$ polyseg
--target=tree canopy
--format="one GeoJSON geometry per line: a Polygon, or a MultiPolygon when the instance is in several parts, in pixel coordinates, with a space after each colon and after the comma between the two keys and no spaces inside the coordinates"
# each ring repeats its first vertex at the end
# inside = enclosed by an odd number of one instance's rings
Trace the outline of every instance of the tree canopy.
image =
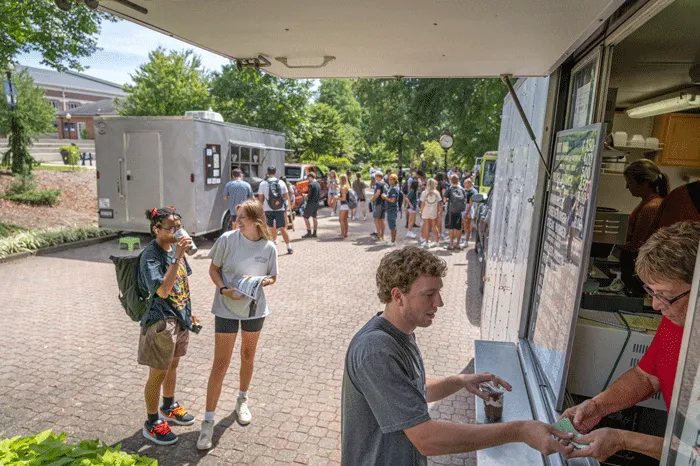
{"type": "Polygon", "coordinates": [[[149,53],[149,61],[139,67],[132,77],[134,84],[128,84],[123,87],[127,95],[124,99],[117,100],[117,108],[120,114],[128,116],[182,116],[186,111],[195,110],[206,110],[211,106],[212,101],[208,88],[208,79],[202,68],[200,56],[194,54],[192,50],[176,51],[167,52],[164,48],[160,47],[149,53]]]}
{"type": "Polygon", "coordinates": [[[0,5],[0,66],[4,66],[20,54],[35,51],[41,53],[43,64],[60,71],[70,68],[82,71],[80,59],[91,55],[98,49],[96,39],[102,20],[117,21],[110,15],[92,10],[86,7],[75,5],[68,13],[56,7],[53,0],[1,0],[0,5]]]}

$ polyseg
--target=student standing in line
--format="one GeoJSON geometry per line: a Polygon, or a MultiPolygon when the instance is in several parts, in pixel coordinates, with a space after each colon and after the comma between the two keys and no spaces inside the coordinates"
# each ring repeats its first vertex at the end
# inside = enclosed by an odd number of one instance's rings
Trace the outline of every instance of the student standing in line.
{"type": "MultiPolygon", "coordinates": [[[[367,221],[366,220],[366,196],[365,192],[367,188],[367,184],[362,180],[360,171],[356,173],[356,178],[353,182],[352,186],[358,197],[358,202],[361,208],[363,216],[363,220],[367,221]]],[[[352,212],[352,219],[355,220],[357,219],[357,207],[352,212]]]]}
{"type": "Polygon", "coordinates": [[[344,239],[348,237],[349,223],[349,219],[350,209],[348,203],[348,193],[351,188],[346,175],[341,175],[340,178],[339,197],[338,201],[340,205],[339,210],[340,233],[339,238],[344,239]]]}
{"type": "Polygon", "coordinates": [[[234,411],[240,424],[247,425],[253,420],[248,405],[248,393],[253,374],[257,346],[264,321],[269,312],[264,288],[274,284],[278,274],[277,249],[269,239],[265,226],[265,214],[260,204],[254,201],[246,201],[238,209],[239,230],[225,233],[216,241],[208,256],[212,261],[208,272],[216,288],[211,312],[215,315],[215,338],[214,359],[207,388],[206,411],[197,443],[197,449],[204,450],[212,447],[215,412],[232,355],[238,331],[242,332],[239,383],[239,390],[234,411]],[[234,284],[244,275],[263,277],[256,300],[234,291],[234,284]]]}
{"type": "Polygon", "coordinates": [[[389,181],[389,188],[386,194],[383,195],[383,198],[386,203],[386,216],[391,236],[390,246],[396,246],[397,225],[396,224],[399,207],[399,201],[400,193],[398,185],[398,176],[395,174],[391,174],[388,179],[389,181]]]}
{"type": "Polygon", "coordinates": [[[460,237],[462,228],[462,215],[468,204],[466,190],[459,185],[459,177],[455,172],[450,179],[451,185],[445,190],[444,197],[444,201],[446,206],[445,217],[445,227],[448,231],[449,237],[449,244],[444,248],[448,250],[459,250],[460,237]]]}
{"type": "Polygon", "coordinates": [[[414,226],[416,221],[416,217],[418,201],[418,187],[419,185],[417,180],[412,180],[409,189],[408,193],[405,199],[406,209],[407,207],[408,231],[406,237],[412,239],[418,237],[412,230],[414,226]]]}
{"type": "Polygon", "coordinates": [[[339,197],[339,181],[335,170],[331,170],[328,177],[328,202],[331,209],[330,216],[335,216],[337,209],[336,210],[338,195],[339,197]]]}
{"type": "Polygon", "coordinates": [[[243,201],[250,199],[254,199],[253,191],[250,184],[242,179],[242,171],[238,168],[234,168],[232,171],[232,180],[225,185],[223,197],[224,201],[229,201],[229,222],[227,226],[227,230],[232,230],[237,229],[236,209],[243,201]]]}
{"type": "Polygon", "coordinates": [[[175,232],[181,228],[181,217],[172,206],[158,209],[154,208],[146,212],[146,217],[150,222],[150,230],[154,240],[142,251],[139,263],[139,286],[151,296],[151,304],[141,319],[141,330],[138,349],[138,363],[149,367],[149,376],[144,390],[147,418],[143,426],[142,433],[145,438],[159,445],[172,445],[179,439],[170,429],[169,422],[179,425],[192,425],[195,419],[185,408],[175,401],[175,389],[180,358],[186,354],[189,340],[189,334],[197,320],[192,314],[188,276],[192,273],[184,253],[193,245],[190,237],[175,238],[175,232]],[[162,406],[157,405],[162,390],[163,395],[162,406]]]}
{"type": "Polygon", "coordinates": [[[307,234],[303,235],[302,238],[306,238],[317,237],[317,230],[318,226],[317,213],[319,208],[320,198],[320,186],[316,179],[316,175],[313,171],[308,173],[307,178],[309,182],[308,186],[308,190],[305,195],[306,199],[306,204],[304,210],[303,215],[307,230],[307,234]],[[313,233],[311,227],[310,218],[313,218],[313,233]]]}
{"type": "Polygon", "coordinates": [[[427,249],[432,246],[437,246],[439,243],[439,235],[438,230],[435,224],[438,218],[439,206],[441,199],[437,186],[436,180],[430,178],[427,183],[427,187],[421,196],[421,201],[420,214],[423,221],[423,241],[421,246],[427,249]],[[430,232],[434,233],[435,239],[435,243],[430,243],[430,232]]]}
{"type": "Polygon", "coordinates": [[[383,173],[379,171],[375,172],[374,195],[370,201],[374,204],[373,216],[375,224],[378,242],[383,242],[384,240],[386,209],[386,203],[383,197],[387,190],[387,188],[383,181],[383,173]]]}
{"type": "Polygon", "coordinates": [[[474,187],[471,178],[467,178],[463,185],[467,193],[468,203],[462,217],[463,221],[464,241],[460,245],[461,248],[466,248],[471,237],[472,229],[472,219],[474,219],[476,210],[476,206],[471,197],[479,192],[474,187]]]}
{"type": "Polygon", "coordinates": [[[286,185],[276,178],[276,169],[273,165],[267,168],[268,178],[259,184],[258,197],[264,208],[269,234],[275,245],[277,240],[277,230],[279,229],[285,242],[288,254],[293,254],[293,250],[291,246],[286,226],[285,211],[285,201],[289,202],[289,193],[286,185]]]}

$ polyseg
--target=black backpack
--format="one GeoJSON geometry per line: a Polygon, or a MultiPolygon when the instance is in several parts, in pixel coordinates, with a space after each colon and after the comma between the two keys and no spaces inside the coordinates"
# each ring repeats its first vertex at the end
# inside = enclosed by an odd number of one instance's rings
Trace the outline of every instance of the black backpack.
{"type": "Polygon", "coordinates": [[[346,200],[347,204],[350,209],[354,209],[357,208],[358,204],[358,198],[357,194],[354,189],[349,189],[346,195],[346,200]]]}
{"type": "Polygon", "coordinates": [[[466,204],[466,192],[460,187],[450,187],[450,195],[448,199],[448,212],[452,214],[456,214],[461,213],[465,210],[466,204]]]}
{"type": "Polygon", "coordinates": [[[128,316],[134,321],[139,322],[150,306],[151,302],[149,294],[143,291],[139,285],[140,263],[141,253],[135,256],[110,256],[110,260],[114,263],[116,271],[117,283],[119,290],[119,299],[128,316]]]}
{"type": "Polygon", "coordinates": [[[280,210],[284,208],[284,200],[279,180],[269,181],[268,184],[269,188],[268,199],[268,204],[271,209],[276,210],[280,210]]]}

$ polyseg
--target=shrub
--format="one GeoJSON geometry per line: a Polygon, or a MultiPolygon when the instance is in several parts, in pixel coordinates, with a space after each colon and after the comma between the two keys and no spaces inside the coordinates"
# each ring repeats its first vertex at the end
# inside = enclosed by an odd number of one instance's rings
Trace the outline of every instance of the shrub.
{"type": "Polygon", "coordinates": [[[80,160],[81,153],[79,147],[71,145],[60,147],[59,151],[62,153],[65,151],[68,152],[68,157],[67,157],[69,165],[77,165],[80,160]]]}
{"type": "Polygon", "coordinates": [[[14,181],[10,184],[6,191],[5,195],[16,195],[25,193],[36,189],[36,184],[35,180],[34,175],[29,172],[25,171],[25,173],[18,175],[14,176],[14,181]]]}
{"type": "Polygon", "coordinates": [[[7,465],[14,464],[49,465],[82,466],[100,465],[111,466],[123,465],[138,466],[157,466],[157,461],[153,459],[123,452],[120,445],[110,447],[100,440],[85,441],[75,444],[67,444],[65,432],[58,435],[53,434],[50,429],[37,435],[25,437],[16,437],[0,441],[0,464],[7,465]]]}
{"type": "Polygon", "coordinates": [[[5,238],[0,238],[0,259],[19,252],[30,252],[38,249],[81,240],[104,236],[112,234],[112,230],[104,229],[91,225],[83,225],[81,226],[63,227],[44,230],[28,231],[18,232],[5,238]]]}
{"type": "Polygon", "coordinates": [[[13,194],[8,192],[3,196],[6,200],[33,205],[45,205],[53,207],[58,203],[58,199],[61,193],[61,190],[32,190],[13,194]]]}
{"type": "Polygon", "coordinates": [[[317,164],[326,166],[336,170],[346,170],[352,166],[350,160],[344,157],[338,157],[327,155],[325,155],[318,158],[317,164]]]}
{"type": "Polygon", "coordinates": [[[0,222],[0,238],[5,238],[10,236],[16,233],[27,231],[27,229],[18,225],[10,223],[4,222],[0,222]]]}

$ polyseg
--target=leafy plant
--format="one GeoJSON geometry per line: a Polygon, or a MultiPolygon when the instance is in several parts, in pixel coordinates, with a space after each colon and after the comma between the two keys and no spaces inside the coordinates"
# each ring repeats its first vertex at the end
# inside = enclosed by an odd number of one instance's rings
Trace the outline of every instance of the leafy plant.
{"type": "MultiPolygon", "coordinates": [[[[5,238],[0,238],[0,260],[12,254],[23,252],[30,252],[38,249],[81,240],[104,236],[112,234],[112,230],[104,229],[91,225],[84,225],[80,226],[63,227],[43,230],[17,232],[5,238]]],[[[2,458],[0,449],[0,465],[4,464],[1,460],[2,458]]]]}
{"type": "Polygon", "coordinates": [[[16,202],[34,205],[45,205],[53,207],[58,203],[58,199],[61,193],[61,190],[31,190],[25,192],[14,194],[5,194],[3,197],[8,200],[16,202]]]}
{"type": "Polygon", "coordinates": [[[16,233],[27,231],[27,229],[18,225],[10,223],[4,222],[0,222],[0,238],[5,238],[10,236],[16,233]]]}
{"type": "Polygon", "coordinates": [[[68,152],[67,160],[69,165],[77,165],[80,159],[81,155],[79,147],[71,145],[61,146],[59,150],[61,153],[68,152]]]}
{"type": "Polygon", "coordinates": [[[328,167],[331,169],[341,170],[345,170],[351,167],[352,163],[347,158],[343,157],[338,157],[325,155],[318,158],[318,164],[328,167]]]}
{"type": "Polygon", "coordinates": [[[6,191],[5,195],[19,195],[36,189],[36,184],[34,174],[33,176],[30,172],[26,172],[16,176],[14,180],[9,186],[6,191]]]}
{"type": "Polygon", "coordinates": [[[0,441],[0,465],[10,465],[19,464],[37,466],[47,465],[60,466],[88,466],[93,465],[118,466],[157,466],[157,461],[153,459],[123,452],[120,445],[111,447],[98,440],[84,441],[77,444],[66,444],[66,433],[54,434],[48,430],[36,435],[24,437],[16,437],[0,441]]]}
{"type": "Polygon", "coordinates": [[[89,171],[90,168],[78,165],[64,166],[66,165],[38,165],[33,168],[33,171],[89,171]]]}

